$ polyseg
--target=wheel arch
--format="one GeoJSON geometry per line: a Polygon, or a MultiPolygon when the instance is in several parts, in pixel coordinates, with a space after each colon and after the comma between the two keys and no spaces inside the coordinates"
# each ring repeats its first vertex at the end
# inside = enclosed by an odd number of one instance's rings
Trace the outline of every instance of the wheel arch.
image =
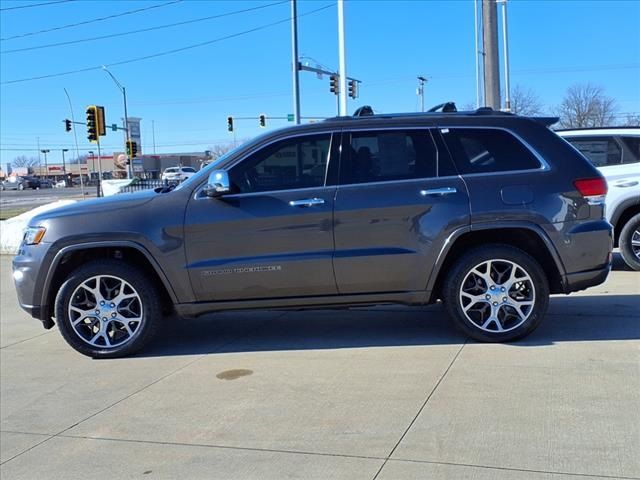
{"type": "Polygon", "coordinates": [[[158,290],[163,301],[163,310],[168,313],[177,302],[177,297],[164,272],[149,252],[141,245],[131,241],[119,241],[117,242],[94,242],[71,245],[63,248],[56,254],[49,269],[43,285],[41,303],[43,307],[43,317],[49,319],[52,315],[57,292],[69,274],[79,266],[88,261],[104,258],[112,258],[126,260],[128,264],[133,265],[141,269],[147,274],[158,290]]]}
{"type": "Polygon", "coordinates": [[[620,233],[624,225],[634,216],[640,212],[640,195],[636,198],[631,198],[624,201],[616,207],[611,218],[611,223],[614,228],[614,247],[619,247],[619,241],[620,233]]]}
{"type": "Polygon", "coordinates": [[[552,242],[541,228],[535,225],[525,224],[488,224],[462,228],[453,233],[447,240],[439,256],[428,283],[427,290],[430,294],[430,303],[442,297],[442,286],[447,273],[457,258],[473,247],[490,244],[506,244],[519,249],[532,256],[539,262],[545,273],[549,282],[550,293],[565,293],[565,268],[552,242]]]}

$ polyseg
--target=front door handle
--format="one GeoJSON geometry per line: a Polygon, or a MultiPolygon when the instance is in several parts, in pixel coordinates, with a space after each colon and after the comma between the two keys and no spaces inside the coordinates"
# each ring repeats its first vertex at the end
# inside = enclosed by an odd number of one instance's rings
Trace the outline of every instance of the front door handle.
{"type": "Polygon", "coordinates": [[[456,193],[457,189],[453,187],[443,187],[441,188],[429,189],[420,191],[420,195],[425,196],[431,196],[429,195],[439,196],[456,193]]]}
{"type": "Polygon", "coordinates": [[[293,200],[289,201],[289,205],[291,206],[300,207],[308,207],[325,204],[325,200],[320,198],[309,198],[311,199],[307,199],[293,200]]]}

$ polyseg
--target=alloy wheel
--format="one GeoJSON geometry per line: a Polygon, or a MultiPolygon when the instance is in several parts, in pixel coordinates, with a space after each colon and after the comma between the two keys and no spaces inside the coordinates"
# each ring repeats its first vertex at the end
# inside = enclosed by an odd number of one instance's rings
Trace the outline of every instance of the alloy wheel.
{"type": "Polygon", "coordinates": [[[106,275],[100,275],[91,277],[81,283],[74,291],[68,306],[68,316],[74,332],[85,342],[93,347],[104,349],[119,347],[135,338],[141,329],[143,318],[143,307],[141,297],[131,284],[116,276],[106,275]]]}
{"type": "Polygon", "coordinates": [[[481,330],[492,333],[501,333],[508,332],[517,328],[527,320],[533,311],[536,299],[536,293],[533,281],[530,275],[523,267],[512,261],[499,259],[493,259],[481,263],[470,269],[464,278],[459,293],[459,301],[465,316],[474,326],[481,330]]]}

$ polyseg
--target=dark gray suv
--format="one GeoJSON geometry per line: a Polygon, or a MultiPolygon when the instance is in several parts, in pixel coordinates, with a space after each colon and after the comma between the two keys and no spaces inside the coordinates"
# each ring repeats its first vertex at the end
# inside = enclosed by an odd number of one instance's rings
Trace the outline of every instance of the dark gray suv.
{"type": "Polygon", "coordinates": [[[236,149],[178,186],[82,202],[34,217],[12,266],[21,306],[50,329],[56,323],[67,342],[79,352],[96,358],[129,355],[145,346],[160,328],[162,316],[173,311],[183,318],[232,309],[330,308],[389,303],[421,305],[442,301],[456,326],[468,336],[481,341],[510,341],[529,335],[546,315],[549,293],[568,293],[602,283],[611,269],[612,227],[603,217],[606,183],[598,171],[578,152],[547,128],[555,119],[530,119],[483,109],[473,112],[343,117],[268,133],[236,149]]]}

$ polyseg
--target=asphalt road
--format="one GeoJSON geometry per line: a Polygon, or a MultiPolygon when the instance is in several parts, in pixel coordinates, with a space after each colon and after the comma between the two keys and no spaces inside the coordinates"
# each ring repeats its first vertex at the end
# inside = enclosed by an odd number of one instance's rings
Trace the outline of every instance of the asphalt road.
{"type": "Polygon", "coordinates": [[[413,479],[540,480],[545,479],[640,478],[640,273],[624,270],[620,259],[606,283],[587,292],[552,298],[547,319],[528,339],[508,345],[481,344],[469,341],[453,329],[440,306],[424,308],[385,307],[340,311],[226,313],[203,320],[166,322],[164,338],[135,358],[93,361],[67,348],[56,328],[47,332],[18,308],[10,275],[10,257],[0,257],[1,314],[0,319],[0,478],[5,479],[165,478],[204,479],[413,479]]]}
{"type": "MultiPolygon", "coordinates": [[[[17,207],[28,206],[32,208],[42,205],[60,200],[73,199],[79,199],[83,198],[83,190],[79,187],[73,187],[71,188],[51,188],[34,190],[28,189],[23,191],[11,190],[0,191],[0,208],[5,209],[17,207]]],[[[96,186],[84,188],[85,198],[96,197],[96,186]]]]}

